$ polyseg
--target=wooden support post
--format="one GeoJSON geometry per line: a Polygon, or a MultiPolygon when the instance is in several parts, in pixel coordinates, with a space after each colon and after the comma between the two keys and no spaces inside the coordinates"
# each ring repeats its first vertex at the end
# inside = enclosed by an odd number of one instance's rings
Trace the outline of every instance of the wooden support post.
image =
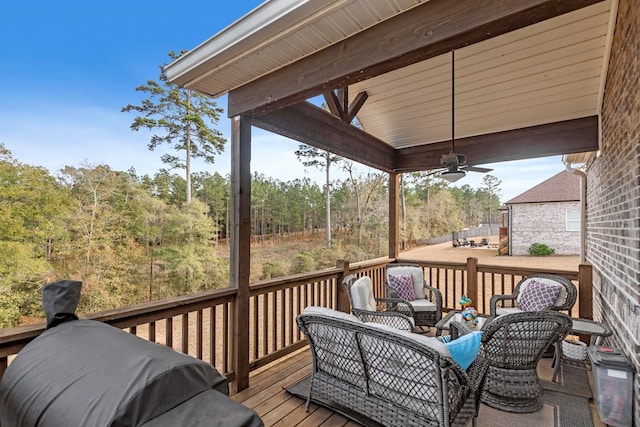
{"type": "Polygon", "coordinates": [[[231,150],[231,189],[232,193],[230,259],[230,270],[231,286],[237,288],[237,292],[234,305],[233,346],[233,369],[235,373],[235,380],[233,385],[236,392],[248,388],[249,384],[249,301],[250,291],[249,286],[250,264],[250,230],[251,173],[250,169],[251,151],[251,122],[250,118],[243,116],[232,117],[231,150]]]}
{"type": "Polygon", "coordinates": [[[400,218],[399,213],[399,175],[396,173],[390,173],[389,176],[389,252],[389,258],[396,259],[399,255],[400,245],[400,227],[399,222],[400,218]]]}
{"type": "MultiPolygon", "coordinates": [[[[580,264],[578,268],[578,287],[579,291],[578,302],[578,315],[573,314],[573,317],[578,317],[593,320],[593,297],[592,266],[587,264],[580,264]]],[[[590,343],[591,336],[587,335],[578,335],[580,340],[586,344],[590,343]]]]}
{"type": "Polygon", "coordinates": [[[478,259],[474,257],[468,257],[467,260],[467,288],[466,295],[474,301],[474,306],[477,310],[481,311],[481,307],[480,302],[484,302],[483,296],[478,294],[478,284],[477,271],[478,259]]]}
{"type": "Polygon", "coordinates": [[[342,284],[344,278],[350,274],[349,260],[338,260],[336,263],[336,268],[342,269],[342,273],[338,278],[337,305],[337,309],[346,313],[350,313],[350,307],[346,290],[342,284]]]}
{"type": "Polygon", "coordinates": [[[1,380],[8,366],[8,357],[0,357],[0,380],[1,380]]]}
{"type": "Polygon", "coordinates": [[[578,285],[579,289],[578,310],[578,316],[587,319],[593,319],[593,276],[592,266],[587,264],[580,264],[578,268],[578,285]]]}

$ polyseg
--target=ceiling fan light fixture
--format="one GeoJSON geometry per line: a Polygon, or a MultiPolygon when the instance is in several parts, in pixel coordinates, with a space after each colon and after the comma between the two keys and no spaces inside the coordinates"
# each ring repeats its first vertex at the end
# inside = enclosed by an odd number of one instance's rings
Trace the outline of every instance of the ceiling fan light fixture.
{"type": "Polygon", "coordinates": [[[455,168],[456,169],[444,171],[440,175],[440,177],[451,183],[453,183],[466,176],[466,172],[462,170],[455,168]]]}

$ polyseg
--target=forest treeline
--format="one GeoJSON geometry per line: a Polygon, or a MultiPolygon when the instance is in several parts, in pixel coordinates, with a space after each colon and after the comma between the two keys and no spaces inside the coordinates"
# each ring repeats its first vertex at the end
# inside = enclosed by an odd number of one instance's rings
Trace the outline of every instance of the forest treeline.
{"type": "MultiPolygon", "coordinates": [[[[42,316],[40,287],[52,281],[67,278],[84,282],[80,313],[92,312],[228,286],[229,277],[228,248],[223,243],[229,235],[230,177],[206,172],[192,173],[193,200],[185,203],[186,179],[163,169],[153,176],[138,176],[134,170],[114,171],[107,165],[68,166],[52,175],[46,168],[21,163],[0,143],[0,327],[10,327],[42,316]]],[[[386,255],[388,251],[388,175],[383,173],[349,174],[347,179],[331,181],[330,193],[332,245],[305,245],[300,243],[322,241],[325,224],[325,194],[323,188],[306,178],[285,182],[258,174],[252,176],[252,231],[258,248],[252,251],[252,281],[333,266],[338,258],[348,259],[353,262],[386,255]],[[276,248],[265,243],[279,240],[276,248]]],[[[482,223],[496,223],[500,202],[497,178],[486,175],[486,185],[480,189],[451,187],[444,180],[421,174],[405,174],[402,188],[402,240],[411,241],[437,236],[482,223]]],[[[344,163],[347,170],[353,171],[352,165],[344,163]]]]}

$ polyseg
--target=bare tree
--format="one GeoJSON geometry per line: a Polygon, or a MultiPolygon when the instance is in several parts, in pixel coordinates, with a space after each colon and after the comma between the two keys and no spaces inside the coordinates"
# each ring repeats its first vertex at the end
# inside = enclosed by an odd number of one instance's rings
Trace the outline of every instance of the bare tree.
{"type": "Polygon", "coordinates": [[[496,203],[493,197],[495,195],[498,200],[497,202],[499,206],[499,199],[501,191],[500,189],[501,181],[496,177],[492,175],[487,175],[483,177],[481,189],[487,193],[487,199],[488,221],[490,227],[492,223],[492,205],[496,203]]]}
{"type": "Polygon", "coordinates": [[[305,144],[301,144],[295,153],[298,159],[302,161],[303,165],[307,167],[313,166],[325,171],[325,186],[324,190],[325,194],[325,214],[326,218],[325,235],[328,249],[331,247],[331,220],[330,197],[330,171],[331,165],[339,162],[342,158],[327,151],[316,148],[305,144]]]}

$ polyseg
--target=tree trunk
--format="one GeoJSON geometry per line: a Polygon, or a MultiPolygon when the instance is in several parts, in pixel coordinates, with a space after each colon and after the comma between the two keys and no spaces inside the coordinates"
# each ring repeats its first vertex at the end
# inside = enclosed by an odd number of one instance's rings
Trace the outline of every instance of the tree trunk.
{"type": "Polygon", "coordinates": [[[150,258],[149,281],[148,294],[148,301],[152,301],[153,297],[153,291],[152,293],[153,285],[153,264],[154,260],[152,255],[150,258]]]}
{"type": "Polygon", "coordinates": [[[326,170],[326,178],[325,193],[326,215],[326,224],[325,228],[326,228],[325,234],[326,236],[327,248],[331,248],[331,228],[330,205],[330,165],[329,160],[327,155],[326,170]]]}
{"type": "MultiPolygon", "coordinates": [[[[191,198],[191,169],[190,165],[191,155],[191,143],[190,139],[191,123],[187,121],[186,136],[186,157],[185,161],[186,177],[186,202],[190,204],[191,198]]],[[[189,89],[187,92],[187,115],[191,114],[190,113],[190,96],[191,92],[189,89]]]]}
{"type": "Polygon", "coordinates": [[[401,229],[403,238],[401,240],[401,247],[403,250],[406,249],[406,209],[404,189],[404,180],[401,173],[400,176],[400,193],[401,215],[401,229]]]}

